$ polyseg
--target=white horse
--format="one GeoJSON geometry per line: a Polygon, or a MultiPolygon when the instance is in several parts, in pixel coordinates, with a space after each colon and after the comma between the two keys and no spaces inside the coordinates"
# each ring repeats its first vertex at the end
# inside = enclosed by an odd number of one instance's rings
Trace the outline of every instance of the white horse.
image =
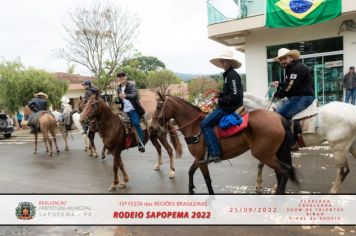
{"type": "MultiPolygon", "coordinates": [[[[59,122],[61,113],[57,111],[53,111],[52,113],[54,116],[58,124],[59,129],[62,135],[65,142],[65,150],[69,150],[68,143],[68,137],[69,131],[66,130],[63,122],[59,122]]],[[[80,115],[78,112],[74,112],[72,116],[73,122],[71,129],[72,130],[79,130],[81,134],[82,133],[83,133],[83,129],[81,124],[79,120],[80,120],[80,115]]],[[[88,151],[90,154],[90,156],[98,157],[98,155],[95,149],[94,148],[90,148],[89,142],[90,142],[88,137],[86,136],[88,135],[83,134],[83,135],[85,146],[85,151],[88,151]]]]}
{"type": "MultiPolygon", "coordinates": [[[[337,193],[341,184],[344,180],[349,172],[347,157],[350,152],[356,160],[356,106],[350,104],[339,102],[331,102],[319,108],[318,113],[319,127],[315,133],[306,134],[302,134],[306,146],[314,146],[326,141],[327,141],[334,155],[337,172],[336,178],[329,192],[332,193],[337,193]]],[[[257,109],[266,109],[270,104],[268,100],[257,97],[249,93],[244,93],[244,105],[247,110],[250,111],[257,109]]],[[[256,191],[261,191],[263,163],[258,165],[258,173],[256,181],[256,191]]]]}

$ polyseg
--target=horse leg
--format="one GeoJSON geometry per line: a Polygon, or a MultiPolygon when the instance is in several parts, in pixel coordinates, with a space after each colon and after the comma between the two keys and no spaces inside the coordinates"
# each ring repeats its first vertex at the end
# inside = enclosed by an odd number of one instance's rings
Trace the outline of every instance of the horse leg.
{"type": "Polygon", "coordinates": [[[257,193],[261,193],[262,189],[262,175],[264,164],[261,162],[259,162],[258,167],[258,169],[256,181],[256,186],[255,188],[257,193]]]}
{"type": "Polygon", "coordinates": [[[158,137],[160,141],[165,148],[169,156],[170,162],[169,178],[174,178],[175,176],[175,169],[174,164],[173,151],[171,147],[168,142],[167,138],[167,134],[165,132],[164,135],[158,137]]]}
{"type": "Polygon", "coordinates": [[[119,162],[119,167],[122,173],[124,179],[124,183],[119,183],[119,188],[121,189],[126,188],[126,184],[129,180],[129,176],[126,171],[123,163],[122,160],[121,156],[120,155],[119,162]]]}
{"type": "Polygon", "coordinates": [[[65,143],[65,150],[68,151],[69,150],[68,141],[68,135],[69,131],[63,130],[62,135],[64,139],[65,143]]]}
{"type": "Polygon", "coordinates": [[[85,146],[84,151],[87,152],[89,151],[89,147],[88,149],[89,145],[88,143],[88,139],[87,135],[83,134],[84,142],[85,146]]]}
{"type": "Polygon", "coordinates": [[[348,174],[349,173],[349,169],[347,160],[348,148],[345,150],[344,146],[346,145],[345,142],[342,142],[337,145],[330,144],[331,149],[334,150],[335,163],[337,171],[337,175],[333,185],[330,190],[329,193],[337,193],[339,189],[340,186],[348,174]]]}
{"type": "Polygon", "coordinates": [[[114,176],[114,180],[110,187],[109,186],[109,191],[116,191],[116,185],[119,183],[118,170],[119,165],[120,153],[118,153],[114,152],[113,155],[113,168],[114,176]]]}
{"type": "Polygon", "coordinates": [[[154,165],[154,170],[158,171],[159,169],[160,171],[160,167],[163,163],[162,158],[162,152],[160,143],[158,141],[157,135],[152,133],[156,131],[152,131],[150,135],[150,139],[156,150],[158,154],[158,160],[155,166],[154,165]]]}
{"type": "Polygon", "coordinates": [[[38,134],[36,130],[34,134],[35,140],[35,149],[34,154],[37,154],[37,150],[38,138],[38,134]]]}
{"type": "Polygon", "coordinates": [[[107,150],[104,145],[101,152],[101,159],[105,159],[106,157],[106,152],[107,150]]]}
{"type": "MultiPolygon", "coordinates": [[[[50,131],[53,139],[54,144],[56,149],[56,153],[58,154],[60,152],[57,144],[56,135],[56,131],[57,130],[53,129],[50,131]]],[[[66,143],[66,150],[68,150],[68,146],[66,143]]],[[[67,134],[68,136],[68,132],[66,132],[67,134]]]]}
{"type": "Polygon", "coordinates": [[[199,167],[202,173],[206,184],[208,189],[209,194],[212,195],[214,194],[213,188],[212,188],[210,175],[208,167],[209,166],[205,163],[201,163],[203,164],[199,164],[199,167]]]}
{"type": "Polygon", "coordinates": [[[194,183],[194,175],[196,171],[199,166],[198,161],[195,160],[191,166],[188,173],[189,175],[189,189],[188,193],[190,194],[194,194],[195,193],[194,188],[195,188],[194,183]]]}
{"type": "Polygon", "coordinates": [[[92,155],[90,156],[98,157],[98,153],[97,153],[94,141],[95,137],[95,132],[93,132],[89,131],[89,140],[91,152],[92,155]]]}
{"type": "Polygon", "coordinates": [[[47,152],[48,152],[48,156],[52,157],[51,156],[53,155],[53,151],[52,142],[49,136],[48,130],[46,130],[42,129],[43,138],[45,143],[47,152]],[[48,147],[49,145],[49,149],[48,151],[48,147]]]}

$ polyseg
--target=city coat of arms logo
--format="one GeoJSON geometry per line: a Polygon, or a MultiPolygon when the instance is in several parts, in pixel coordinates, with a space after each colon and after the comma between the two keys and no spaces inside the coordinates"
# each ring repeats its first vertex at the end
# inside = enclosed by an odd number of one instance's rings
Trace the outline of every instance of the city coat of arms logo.
{"type": "Polygon", "coordinates": [[[34,218],[36,214],[36,207],[30,202],[20,202],[16,208],[16,215],[18,219],[25,220],[29,220],[34,218]]]}

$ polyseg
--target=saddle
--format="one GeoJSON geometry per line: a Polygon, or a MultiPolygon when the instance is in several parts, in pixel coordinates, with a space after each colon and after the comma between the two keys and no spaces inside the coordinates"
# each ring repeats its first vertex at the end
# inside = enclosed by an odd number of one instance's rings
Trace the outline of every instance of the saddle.
{"type": "Polygon", "coordinates": [[[317,102],[317,100],[314,100],[313,103],[304,110],[298,113],[294,116],[292,118],[291,130],[292,130],[294,137],[297,142],[299,147],[304,147],[306,146],[303,139],[303,134],[307,134],[316,133],[319,126],[318,112],[319,108],[317,102]]]}
{"type": "MultiPolygon", "coordinates": [[[[129,117],[125,112],[119,111],[118,114],[118,116],[123,125],[125,129],[126,138],[125,143],[125,147],[127,148],[131,146],[131,134],[134,134],[136,138],[137,142],[139,140],[138,135],[136,131],[136,129],[134,129],[131,121],[129,117]]],[[[149,131],[148,127],[149,127],[152,120],[152,118],[150,114],[146,113],[141,117],[140,124],[142,131],[148,130],[146,131],[148,132],[149,131]]]]}

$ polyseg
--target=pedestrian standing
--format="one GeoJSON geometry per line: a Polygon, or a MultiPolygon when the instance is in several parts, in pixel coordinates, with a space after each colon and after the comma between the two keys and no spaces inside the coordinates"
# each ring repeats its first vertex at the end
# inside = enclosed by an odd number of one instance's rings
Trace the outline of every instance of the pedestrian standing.
{"type": "Polygon", "coordinates": [[[23,115],[19,110],[16,115],[20,130],[21,128],[22,130],[22,125],[21,124],[23,119],[23,115]]]}
{"type": "Polygon", "coordinates": [[[348,103],[351,97],[351,104],[355,105],[356,95],[356,79],[355,68],[356,67],[352,66],[349,68],[349,72],[346,74],[345,75],[343,79],[343,86],[346,91],[345,98],[345,103],[348,103]]]}

